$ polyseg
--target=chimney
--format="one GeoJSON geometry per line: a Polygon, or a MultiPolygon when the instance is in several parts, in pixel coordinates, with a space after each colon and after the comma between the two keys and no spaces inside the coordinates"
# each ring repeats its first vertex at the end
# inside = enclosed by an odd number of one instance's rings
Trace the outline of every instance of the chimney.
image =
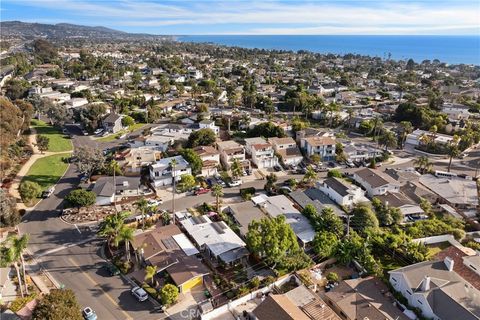
{"type": "Polygon", "coordinates": [[[429,276],[425,276],[422,283],[421,288],[421,290],[425,292],[425,291],[429,291],[430,289],[430,284],[431,278],[429,276]]]}
{"type": "Polygon", "coordinates": [[[454,260],[451,258],[447,256],[446,258],[445,256],[444,263],[446,267],[447,267],[448,271],[453,271],[454,264],[454,260]]]}

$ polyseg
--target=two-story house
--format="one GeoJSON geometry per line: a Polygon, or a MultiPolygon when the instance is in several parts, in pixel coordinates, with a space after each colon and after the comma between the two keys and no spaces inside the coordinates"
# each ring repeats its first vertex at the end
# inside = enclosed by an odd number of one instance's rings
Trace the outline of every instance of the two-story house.
{"type": "Polygon", "coordinates": [[[278,165],[278,159],[276,156],[272,145],[263,138],[258,137],[256,138],[249,138],[245,139],[246,145],[246,152],[251,155],[251,160],[254,165],[259,169],[266,168],[271,168],[278,165]]]}
{"type": "Polygon", "coordinates": [[[400,190],[401,183],[395,180],[389,175],[379,170],[367,168],[363,168],[355,172],[353,176],[353,179],[366,189],[368,196],[373,197],[378,195],[382,195],[388,192],[399,192],[400,190]]]}
{"type": "Polygon", "coordinates": [[[342,179],[334,177],[330,177],[323,180],[319,180],[316,184],[316,188],[326,194],[330,199],[334,201],[340,206],[351,208],[357,203],[366,202],[370,201],[365,197],[365,192],[359,187],[349,183],[342,179]]]}
{"type": "Polygon", "coordinates": [[[235,159],[239,161],[243,168],[248,169],[250,168],[250,161],[246,160],[245,153],[245,147],[236,142],[232,140],[226,140],[228,141],[217,142],[217,148],[220,153],[220,159],[222,164],[226,169],[230,169],[231,166],[235,159]]]}
{"type": "Polygon", "coordinates": [[[199,129],[208,129],[212,130],[217,136],[219,133],[220,129],[217,125],[216,127],[214,120],[210,120],[206,119],[204,120],[203,120],[198,123],[199,129]]]}
{"type": "Polygon", "coordinates": [[[115,133],[123,129],[122,122],[122,117],[119,115],[115,113],[110,113],[103,121],[103,127],[105,131],[115,133]]]}
{"type": "Polygon", "coordinates": [[[322,161],[330,161],[335,159],[335,152],[336,148],[335,146],[336,142],[334,137],[318,137],[317,136],[313,137],[303,138],[303,142],[305,153],[309,158],[313,155],[319,155],[322,161]]]}
{"type": "Polygon", "coordinates": [[[119,164],[122,168],[123,173],[126,175],[140,175],[142,168],[151,164],[152,164],[161,159],[161,151],[157,150],[147,147],[130,148],[125,152],[120,155],[120,159],[117,160],[119,164]]]}
{"type": "Polygon", "coordinates": [[[210,146],[199,146],[193,149],[199,155],[202,161],[202,171],[201,175],[205,177],[213,176],[218,173],[218,167],[220,164],[220,152],[214,148],[210,146]]]}
{"type": "Polygon", "coordinates": [[[273,137],[268,139],[268,140],[272,145],[276,153],[280,156],[280,160],[286,165],[297,165],[304,159],[294,139],[290,137],[279,138],[277,137],[273,137]]]}
{"type": "Polygon", "coordinates": [[[178,156],[161,159],[154,164],[149,166],[149,171],[150,179],[152,180],[155,187],[168,186],[173,184],[173,179],[178,182],[183,174],[191,174],[191,170],[190,165],[181,155],[178,156]],[[174,164],[172,160],[176,160],[174,164]]]}

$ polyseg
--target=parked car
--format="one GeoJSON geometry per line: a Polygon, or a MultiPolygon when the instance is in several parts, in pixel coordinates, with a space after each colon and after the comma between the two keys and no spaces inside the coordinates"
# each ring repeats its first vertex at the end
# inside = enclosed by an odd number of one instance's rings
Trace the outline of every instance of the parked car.
{"type": "Polygon", "coordinates": [[[239,186],[243,183],[242,182],[241,180],[232,180],[232,181],[228,183],[229,187],[234,187],[239,186]]]}
{"type": "Polygon", "coordinates": [[[98,129],[94,131],[95,136],[96,135],[99,135],[104,132],[104,129],[98,129]]]}
{"type": "Polygon", "coordinates": [[[120,270],[114,265],[107,263],[101,267],[111,276],[115,276],[120,274],[120,270]]]}
{"type": "Polygon", "coordinates": [[[226,185],[225,181],[224,181],[219,177],[217,177],[216,180],[218,183],[219,184],[223,187],[227,186],[226,185]]]}
{"type": "Polygon", "coordinates": [[[62,132],[63,134],[67,134],[70,132],[65,128],[63,128],[62,132]]]}
{"type": "Polygon", "coordinates": [[[208,188],[198,188],[200,189],[196,190],[194,194],[197,195],[205,194],[210,192],[211,190],[208,188]]]}
{"type": "Polygon", "coordinates": [[[42,192],[42,198],[47,198],[51,196],[54,192],[54,187],[50,187],[50,188],[42,192]]]}
{"type": "Polygon", "coordinates": [[[149,206],[157,206],[163,203],[163,200],[159,199],[149,199],[147,202],[149,206]]]}
{"type": "Polygon", "coordinates": [[[276,165],[273,167],[276,172],[278,172],[282,171],[282,168],[278,165],[276,165]]]}
{"type": "Polygon", "coordinates": [[[148,298],[147,292],[142,288],[137,286],[138,287],[134,287],[131,291],[132,295],[140,302],[146,301],[148,298]]]}
{"type": "Polygon", "coordinates": [[[87,320],[97,320],[97,316],[94,310],[90,307],[87,307],[83,309],[82,314],[84,319],[87,320]]]}
{"type": "Polygon", "coordinates": [[[335,168],[335,166],[336,166],[334,162],[330,161],[329,163],[328,161],[328,166],[331,168],[335,168]]]}

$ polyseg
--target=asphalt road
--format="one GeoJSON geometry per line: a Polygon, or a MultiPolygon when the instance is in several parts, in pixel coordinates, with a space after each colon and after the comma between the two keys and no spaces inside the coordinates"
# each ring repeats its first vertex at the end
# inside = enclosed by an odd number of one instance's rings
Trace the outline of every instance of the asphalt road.
{"type": "MultiPolygon", "coordinates": [[[[53,276],[57,283],[75,291],[79,302],[82,307],[90,306],[94,309],[100,319],[160,319],[160,314],[150,314],[153,306],[150,302],[138,302],[130,293],[131,285],[118,276],[109,277],[101,271],[100,266],[104,261],[100,255],[100,241],[95,239],[95,235],[75,226],[64,223],[59,217],[63,199],[71,190],[79,184],[78,174],[74,165],[70,165],[64,176],[56,186],[54,194],[38,203],[34,210],[25,215],[19,227],[20,233],[30,233],[28,249],[45,269],[53,276]]],[[[69,131],[74,134],[73,141],[75,148],[81,145],[100,146],[88,137],[83,136],[78,128],[70,126],[69,131]]]]}

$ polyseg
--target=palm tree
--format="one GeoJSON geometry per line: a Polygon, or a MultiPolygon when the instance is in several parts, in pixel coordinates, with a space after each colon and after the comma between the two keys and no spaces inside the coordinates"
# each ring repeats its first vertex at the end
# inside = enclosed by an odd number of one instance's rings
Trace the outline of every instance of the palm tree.
{"type": "Polygon", "coordinates": [[[382,119],[377,116],[377,117],[374,118],[374,126],[372,130],[373,132],[373,141],[376,141],[376,137],[379,132],[380,132],[382,127],[383,127],[383,123],[382,119]]]}
{"type": "Polygon", "coordinates": [[[433,163],[431,163],[427,156],[422,156],[415,160],[414,161],[414,166],[418,167],[419,170],[422,174],[431,170],[433,166],[433,163]]]}
{"type": "Polygon", "coordinates": [[[385,151],[388,151],[389,146],[391,148],[392,148],[396,147],[397,143],[397,139],[395,135],[392,131],[388,130],[389,131],[385,131],[379,138],[379,144],[385,146],[385,151]]]}
{"type": "Polygon", "coordinates": [[[98,235],[106,238],[108,244],[111,244],[117,236],[122,227],[124,226],[125,220],[130,214],[130,212],[125,211],[118,214],[112,214],[107,216],[100,224],[99,228],[98,235]]]}
{"type": "Polygon", "coordinates": [[[156,275],[157,271],[157,265],[151,266],[150,265],[145,268],[145,276],[144,280],[147,281],[150,279],[151,279],[152,288],[154,285],[154,276],[156,275]]]}
{"type": "Polygon", "coordinates": [[[148,202],[143,196],[142,198],[135,202],[134,204],[141,213],[142,217],[142,230],[144,230],[145,226],[145,215],[148,209],[148,202]]]}
{"type": "Polygon", "coordinates": [[[172,208],[173,220],[173,224],[175,224],[175,202],[176,184],[176,179],[175,170],[177,163],[176,159],[172,159],[170,162],[171,169],[173,182],[172,193],[172,208]]]}
{"type": "Polygon", "coordinates": [[[406,140],[409,133],[410,134],[413,130],[413,126],[410,121],[402,121],[401,123],[400,121],[401,131],[401,140],[400,138],[401,145],[402,150],[403,148],[406,140]]]}
{"type": "Polygon", "coordinates": [[[121,242],[124,242],[127,261],[130,262],[130,241],[133,241],[133,237],[134,229],[131,227],[124,225],[123,225],[114,239],[115,246],[118,247],[121,242]]]}
{"type": "Polygon", "coordinates": [[[242,168],[240,163],[238,159],[235,158],[231,166],[231,171],[232,175],[234,178],[238,178],[242,173],[242,168]]]}
{"type": "Polygon", "coordinates": [[[24,292],[23,285],[25,288],[25,293],[28,294],[28,289],[26,281],[25,266],[23,254],[27,247],[29,238],[27,234],[25,234],[20,237],[16,236],[13,236],[9,238],[10,245],[7,252],[7,260],[14,265],[17,275],[19,286],[20,286],[21,296],[24,297],[24,292]],[[21,267],[23,271],[23,282],[20,273],[20,266],[21,267]],[[19,267],[19,263],[20,261],[20,265],[19,267]]]}
{"type": "Polygon", "coordinates": [[[217,212],[219,212],[220,198],[221,196],[222,198],[224,194],[223,192],[223,188],[221,185],[217,184],[215,184],[212,188],[212,194],[216,199],[216,208],[217,212]]]}
{"type": "Polygon", "coordinates": [[[347,133],[350,133],[351,129],[351,122],[354,112],[352,108],[348,108],[346,111],[348,115],[347,120],[347,133]]]}
{"type": "Polygon", "coordinates": [[[460,154],[460,149],[458,148],[458,144],[459,138],[456,134],[453,138],[453,139],[448,145],[448,151],[449,159],[448,170],[446,171],[450,172],[452,161],[453,158],[459,156],[460,154]]]}
{"type": "Polygon", "coordinates": [[[311,166],[308,166],[306,169],[305,176],[304,174],[303,181],[310,183],[317,179],[317,174],[311,166]]]}
{"type": "Polygon", "coordinates": [[[277,176],[273,173],[270,173],[266,178],[267,181],[264,187],[265,190],[267,191],[271,191],[273,189],[274,185],[275,184],[277,180],[277,176]]]}

